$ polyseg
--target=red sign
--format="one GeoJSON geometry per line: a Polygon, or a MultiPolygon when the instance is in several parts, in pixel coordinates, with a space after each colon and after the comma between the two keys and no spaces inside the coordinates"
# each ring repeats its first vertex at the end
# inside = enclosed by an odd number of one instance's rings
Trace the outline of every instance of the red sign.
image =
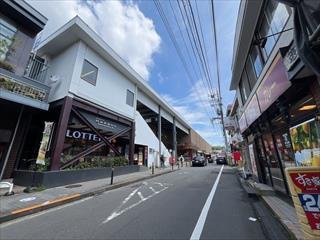
{"type": "Polygon", "coordinates": [[[298,194],[299,199],[304,210],[307,218],[310,225],[311,229],[316,230],[320,230],[320,194],[298,194]]]}
{"type": "Polygon", "coordinates": [[[305,193],[316,193],[320,194],[320,177],[319,172],[305,172],[297,173],[299,172],[295,173],[289,173],[290,176],[295,186],[296,189],[297,187],[300,191],[298,192],[305,193]]]}

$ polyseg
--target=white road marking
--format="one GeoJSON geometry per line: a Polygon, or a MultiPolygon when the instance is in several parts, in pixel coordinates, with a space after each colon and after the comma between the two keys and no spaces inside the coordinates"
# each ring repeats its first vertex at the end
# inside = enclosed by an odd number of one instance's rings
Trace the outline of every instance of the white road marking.
{"type": "Polygon", "coordinates": [[[137,192],[140,188],[139,186],[139,188],[133,191],[122,203],[119,207],[117,207],[115,211],[113,211],[109,217],[100,224],[104,224],[110,221],[126,212],[131,209],[139,205],[143,202],[151,198],[165,190],[169,188],[167,187],[165,187],[158,191],[157,191],[150,195],[142,199],[143,196],[142,196],[141,192],[137,192]],[[120,210],[129,199],[133,197],[136,192],[139,196],[140,196],[141,200],[125,208],[120,211],[120,210]]]}
{"type": "Polygon", "coordinates": [[[141,200],[144,201],[146,200],[146,197],[145,199],[140,191],[139,190],[138,194],[141,200]]]}
{"type": "Polygon", "coordinates": [[[164,185],[163,184],[158,182],[154,182],[154,184],[157,184],[163,187],[164,185]]]}
{"type": "Polygon", "coordinates": [[[196,240],[200,239],[202,232],[207,216],[209,210],[214,196],[220,179],[224,166],[224,164],[221,168],[217,177],[210,193],[202,210],[196,225],[190,238],[192,240],[196,240]]]}
{"type": "Polygon", "coordinates": [[[156,190],[152,187],[149,187],[149,188],[153,193],[157,193],[157,191],[154,191],[156,190]]]}
{"type": "Polygon", "coordinates": [[[36,213],[19,218],[5,223],[0,224],[0,228],[4,228],[11,225],[22,222],[26,220],[29,220],[45,214],[53,212],[64,208],[78,204],[84,202],[93,198],[93,196],[91,196],[74,202],[69,203],[56,207],[36,213]]]}

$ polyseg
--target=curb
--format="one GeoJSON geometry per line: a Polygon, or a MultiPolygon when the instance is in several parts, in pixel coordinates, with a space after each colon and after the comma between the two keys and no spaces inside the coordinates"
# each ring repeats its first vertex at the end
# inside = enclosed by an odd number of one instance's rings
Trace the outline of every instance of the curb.
{"type": "Polygon", "coordinates": [[[112,190],[138,182],[150,179],[159,176],[175,172],[181,169],[175,169],[172,171],[168,171],[136,179],[130,181],[122,182],[118,184],[110,185],[105,187],[94,189],[94,190],[82,193],[76,193],[65,196],[55,199],[47,201],[46,202],[15,210],[8,214],[0,217],[0,224],[25,216],[40,212],[52,208],[68,203],[76,201],[81,199],[100,194],[104,192],[112,190]]]}
{"type": "Polygon", "coordinates": [[[256,192],[255,195],[251,195],[246,189],[244,185],[246,185],[246,183],[242,180],[240,176],[238,176],[238,180],[243,189],[247,192],[249,199],[250,197],[250,195],[257,199],[261,200],[265,205],[273,214],[274,216],[278,221],[284,228],[289,233],[290,237],[290,239],[295,239],[295,240],[299,239],[293,231],[285,224],[277,213],[277,212],[274,211],[264,199],[261,194],[256,192]]]}

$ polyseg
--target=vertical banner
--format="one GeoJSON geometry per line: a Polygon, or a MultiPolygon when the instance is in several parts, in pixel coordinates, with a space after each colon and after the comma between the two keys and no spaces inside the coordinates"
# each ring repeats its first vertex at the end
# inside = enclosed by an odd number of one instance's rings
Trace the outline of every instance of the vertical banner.
{"type": "Polygon", "coordinates": [[[45,165],[45,156],[48,149],[49,143],[50,142],[53,128],[54,122],[45,122],[45,125],[41,142],[37,157],[36,164],[45,165]]]}
{"type": "Polygon", "coordinates": [[[320,168],[316,167],[295,167],[286,169],[286,174],[288,181],[288,183],[292,197],[302,230],[306,239],[320,239],[320,168]]]}
{"type": "Polygon", "coordinates": [[[258,175],[256,163],[255,159],[254,152],[253,144],[250,144],[249,147],[249,152],[251,164],[253,173],[255,175],[258,177],[258,175]]]}

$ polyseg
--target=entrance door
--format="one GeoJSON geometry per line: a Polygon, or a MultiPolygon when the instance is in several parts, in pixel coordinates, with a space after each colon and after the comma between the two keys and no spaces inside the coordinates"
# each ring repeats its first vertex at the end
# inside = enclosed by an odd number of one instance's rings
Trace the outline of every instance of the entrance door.
{"type": "Polygon", "coordinates": [[[284,179],[279,161],[273,139],[271,132],[263,136],[263,143],[265,148],[267,161],[270,165],[270,173],[272,178],[273,186],[276,190],[280,191],[286,194],[287,193],[284,179]]]}
{"type": "Polygon", "coordinates": [[[257,151],[262,173],[264,177],[263,176],[264,183],[270,186],[273,186],[272,180],[270,172],[270,165],[265,153],[265,151],[262,138],[260,136],[257,140],[257,151]]]}

